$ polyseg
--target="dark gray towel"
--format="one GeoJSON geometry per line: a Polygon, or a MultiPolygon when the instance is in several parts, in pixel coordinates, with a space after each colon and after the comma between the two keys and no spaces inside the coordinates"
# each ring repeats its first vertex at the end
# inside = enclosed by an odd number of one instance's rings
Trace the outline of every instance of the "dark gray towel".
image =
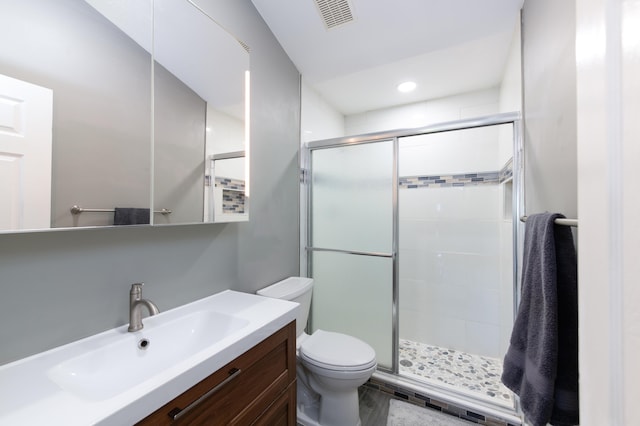
{"type": "Polygon", "coordinates": [[[573,238],[569,226],[554,225],[555,218],[563,218],[563,215],[544,213],[529,216],[526,223],[524,250],[521,300],[504,363],[502,382],[519,396],[522,409],[527,420],[534,426],[542,426],[548,423],[556,425],[575,425],[579,423],[578,388],[578,355],[577,264],[573,238]]]}
{"type": "Polygon", "coordinates": [[[116,207],[114,211],[114,225],[125,225],[146,224],[150,224],[150,209],[140,208],[122,208],[116,207]]]}

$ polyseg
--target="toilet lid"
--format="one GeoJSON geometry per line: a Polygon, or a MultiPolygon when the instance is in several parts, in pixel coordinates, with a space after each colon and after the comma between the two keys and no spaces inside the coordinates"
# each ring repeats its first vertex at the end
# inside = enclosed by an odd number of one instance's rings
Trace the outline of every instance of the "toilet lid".
{"type": "Polygon", "coordinates": [[[375,353],[374,349],[366,343],[352,336],[339,333],[318,330],[306,339],[302,344],[299,351],[300,355],[303,360],[322,368],[337,370],[361,370],[370,368],[376,364],[375,353]]]}

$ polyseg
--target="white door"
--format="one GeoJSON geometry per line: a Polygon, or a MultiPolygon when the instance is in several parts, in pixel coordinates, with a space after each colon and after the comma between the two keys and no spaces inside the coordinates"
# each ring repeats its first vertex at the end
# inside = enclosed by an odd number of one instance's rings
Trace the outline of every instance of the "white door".
{"type": "Polygon", "coordinates": [[[0,230],[17,229],[34,229],[49,228],[51,223],[51,177],[53,92],[49,89],[9,77],[0,74],[0,230]]]}

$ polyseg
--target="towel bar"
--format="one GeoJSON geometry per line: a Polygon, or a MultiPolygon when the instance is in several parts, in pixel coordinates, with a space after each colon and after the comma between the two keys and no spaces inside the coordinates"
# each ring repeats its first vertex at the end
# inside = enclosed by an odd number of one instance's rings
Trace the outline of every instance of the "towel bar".
{"type": "MultiPolygon", "coordinates": [[[[113,212],[116,210],[114,209],[94,209],[82,208],[76,205],[74,205],[70,210],[72,214],[76,215],[85,212],[113,212]]],[[[163,209],[156,211],[153,212],[155,213],[159,213],[165,215],[171,214],[172,212],[171,210],[163,208],[163,209]]]]}
{"type": "MultiPolygon", "coordinates": [[[[559,219],[555,219],[554,223],[558,225],[569,226],[574,227],[578,227],[578,221],[579,220],[575,219],[557,218],[559,219]]],[[[519,219],[523,222],[527,222],[527,216],[523,216],[519,219]]]]}

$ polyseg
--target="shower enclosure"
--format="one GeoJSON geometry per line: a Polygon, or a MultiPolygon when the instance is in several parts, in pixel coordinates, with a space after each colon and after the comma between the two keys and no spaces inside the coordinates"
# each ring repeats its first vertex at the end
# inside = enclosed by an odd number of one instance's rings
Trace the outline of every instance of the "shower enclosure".
{"type": "Polygon", "coordinates": [[[315,282],[310,323],[311,331],[322,329],[347,333],[365,341],[376,349],[380,376],[424,388],[426,393],[449,396],[507,412],[515,411],[512,394],[500,384],[501,362],[507,347],[516,307],[519,216],[521,209],[521,139],[519,113],[509,113],[412,129],[307,143],[304,158],[307,222],[306,249],[308,274],[315,282]]]}

